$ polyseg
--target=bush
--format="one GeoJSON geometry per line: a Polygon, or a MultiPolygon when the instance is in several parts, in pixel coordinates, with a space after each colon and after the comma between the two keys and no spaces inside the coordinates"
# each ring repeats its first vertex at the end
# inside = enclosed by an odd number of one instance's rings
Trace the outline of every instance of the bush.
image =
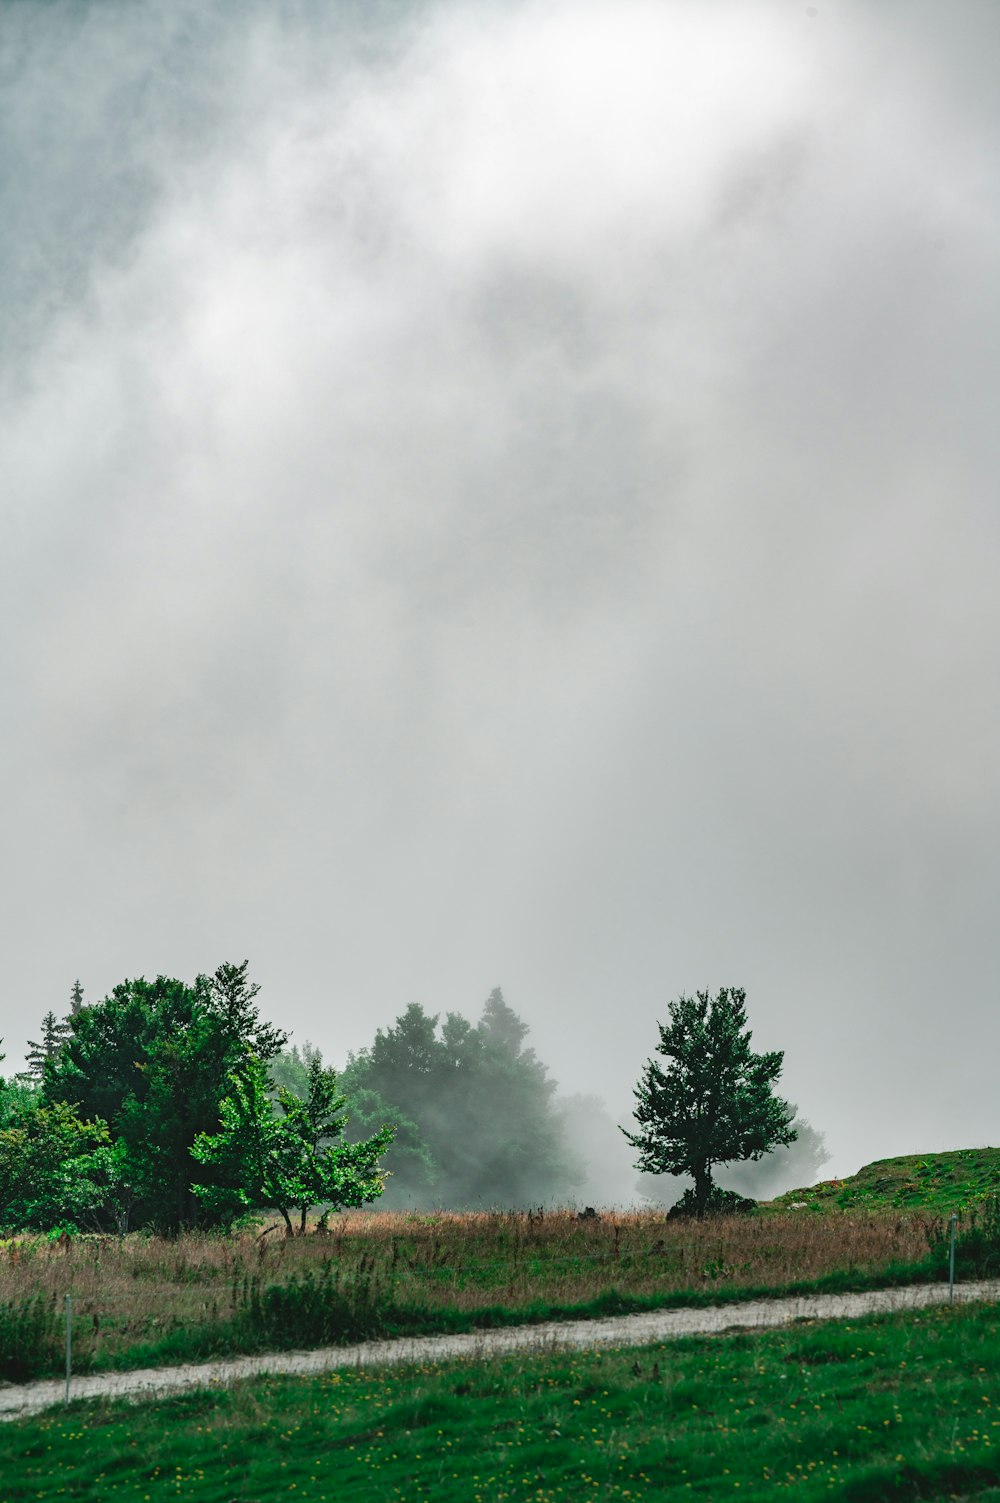
{"type": "Polygon", "coordinates": [[[378,1334],[383,1328],[387,1300],[365,1259],[349,1281],[343,1280],[330,1259],[325,1259],[318,1274],[308,1270],[293,1277],[288,1283],[263,1286],[258,1278],[246,1280],[236,1290],[236,1324],[250,1344],[277,1347],[314,1346],[325,1342],[336,1343],[378,1334]]]}
{"type": "MultiPolygon", "coordinates": [[[[704,1209],[704,1216],[747,1214],[757,1210],[757,1201],[713,1185],[704,1209]]],[[[694,1190],[689,1188],[668,1212],[667,1220],[696,1218],[698,1213],[694,1190]]]]}
{"type": "Polygon", "coordinates": [[[58,1369],[64,1341],[64,1333],[59,1313],[52,1299],[39,1294],[24,1301],[0,1304],[0,1379],[13,1382],[22,1382],[42,1376],[48,1376],[58,1369]]]}
{"type": "MultiPolygon", "coordinates": [[[[956,1234],[955,1263],[956,1278],[995,1277],[1000,1276],[1000,1195],[991,1195],[971,1212],[968,1226],[956,1234]]],[[[938,1225],[931,1237],[931,1253],[935,1272],[941,1279],[948,1276],[950,1232],[947,1222],[938,1225]]]]}

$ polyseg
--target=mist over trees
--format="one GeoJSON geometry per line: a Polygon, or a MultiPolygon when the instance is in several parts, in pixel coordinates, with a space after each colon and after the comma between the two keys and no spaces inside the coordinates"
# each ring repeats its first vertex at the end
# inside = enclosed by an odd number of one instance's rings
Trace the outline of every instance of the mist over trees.
{"type": "Polygon", "coordinates": [[[29,1051],[29,1069],[0,1084],[0,1228],[124,1230],[146,1227],[170,1235],[188,1227],[225,1228],[265,1209],[278,1211],[289,1234],[303,1232],[308,1212],[371,1204],[407,1209],[654,1204],[671,1205],[690,1185],[679,1172],[690,1162],[703,1104],[691,1084],[729,1083],[728,1114],[706,1152],[720,1166],[716,1184],[759,1199],[814,1179],[826,1156],[822,1136],[772,1091],[782,1056],[753,1056],[740,993],[724,994],[725,1009],[700,994],[692,1018],[670,1015],[685,1037],[661,1029],[661,1043],[684,1043],[686,1083],[664,1118],[666,1073],[650,1060],[636,1096],[649,1108],[640,1135],[624,1134],[665,1172],[635,1176],[632,1153],[603,1101],[594,1096],[559,1096],[554,1080],[527,1041],[529,1028],[495,987],[474,1022],[455,1011],[442,1015],[413,1002],[336,1073],[308,1041],[300,1047],[261,1016],[246,960],[187,982],[163,976],[122,981],[103,1000],[87,1005],[76,981],[66,1018],[48,1012],[29,1051]]]}
{"type": "Polygon", "coordinates": [[[411,1003],[389,1028],[378,1030],[372,1044],[351,1057],[339,1077],[358,1131],[368,1133],[380,1120],[397,1122],[397,1137],[385,1160],[391,1177],[382,1203],[388,1206],[446,1206],[464,1208],[537,1205],[570,1198],[583,1175],[556,1103],[556,1084],[525,1040],[529,1030],[496,987],[490,994],[475,1025],[458,1013],[428,1014],[419,1003],[411,1003]]]}

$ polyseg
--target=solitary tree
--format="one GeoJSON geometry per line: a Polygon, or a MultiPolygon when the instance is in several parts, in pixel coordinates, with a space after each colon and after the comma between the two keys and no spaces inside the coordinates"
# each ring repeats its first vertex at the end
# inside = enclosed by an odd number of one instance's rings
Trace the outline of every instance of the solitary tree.
{"type": "Polygon", "coordinates": [[[655,1051],[669,1063],[665,1066],[650,1058],[635,1089],[637,1133],[621,1129],[640,1155],[635,1167],[645,1172],[690,1175],[694,1182],[693,1204],[696,1215],[703,1216],[711,1201],[713,1165],[759,1159],[772,1148],[795,1140],[789,1107],[773,1091],[783,1063],[783,1051],[755,1054],[750,1047],[752,1034],[746,1025],[745,990],[724,987],[714,999],[706,991],[669,1003],[669,1024],[659,1024],[660,1042],[655,1051]]]}

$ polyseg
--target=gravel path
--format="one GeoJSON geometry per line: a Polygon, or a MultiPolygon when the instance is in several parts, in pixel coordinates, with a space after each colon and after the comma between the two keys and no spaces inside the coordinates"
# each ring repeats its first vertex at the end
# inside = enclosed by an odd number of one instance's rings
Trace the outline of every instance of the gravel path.
{"type": "MultiPolygon", "coordinates": [[[[688,1335],[780,1326],[799,1319],[849,1318],[947,1303],[948,1286],[936,1284],[858,1293],[763,1300],[688,1310],[664,1310],[603,1319],[556,1322],[472,1333],[384,1340],[316,1350],[231,1358],[205,1363],[79,1377],[72,1380],[71,1398],[152,1398],[185,1389],[217,1385],[265,1374],[311,1374],[347,1367],[374,1367],[460,1358],[479,1360],[506,1353],[640,1345],[688,1335]]],[[[17,1418],[63,1402],[65,1382],[48,1380],[22,1385],[0,1385],[0,1420],[17,1418]]],[[[967,1283],[955,1288],[955,1301],[1000,1300],[1000,1280],[967,1283]]]]}

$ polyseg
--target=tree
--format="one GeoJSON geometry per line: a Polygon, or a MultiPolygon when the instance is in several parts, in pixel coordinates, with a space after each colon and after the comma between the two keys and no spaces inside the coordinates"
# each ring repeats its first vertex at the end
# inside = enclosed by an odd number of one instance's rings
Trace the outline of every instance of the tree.
{"type": "Polygon", "coordinates": [[[22,1099],[0,1129],[0,1226],[48,1231],[56,1226],[96,1226],[108,1198],[109,1173],[107,1125],[101,1121],[82,1121],[73,1109],[63,1102],[44,1107],[36,1099],[22,1099]]]}
{"type": "Polygon", "coordinates": [[[524,1041],[529,1030],[495,987],[475,1025],[458,1013],[448,1013],[443,1022],[413,1002],[388,1030],[379,1030],[371,1047],[352,1057],[340,1079],[355,1113],[385,1111],[400,1127],[398,1149],[407,1148],[407,1163],[395,1146],[390,1161],[397,1177],[390,1191],[393,1202],[456,1207],[531,1205],[570,1192],[575,1181],[572,1155],[567,1149],[562,1121],[553,1103],[555,1087],[545,1067],[524,1041]]]}
{"type": "Polygon", "coordinates": [[[313,1059],[322,1059],[321,1051],[307,1039],[301,1048],[297,1045],[282,1049],[274,1057],[267,1061],[267,1069],[272,1089],[283,1087],[301,1099],[307,1097],[309,1085],[309,1068],[313,1059]]]}
{"type": "Polygon", "coordinates": [[[821,1169],[831,1156],[826,1148],[824,1135],[805,1118],[799,1115],[797,1106],[789,1101],[786,1108],[796,1135],[794,1141],[785,1145],[777,1145],[757,1162],[750,1161],[728,1168],[720,1178],[726,1188],[758,1200],[769,1199],[790,1189],[811,1186],[819,1179],[821,1169]]]}
{"type": "Polygon", "coordinates": [[[78,978],[73,984],[71,991],[71,998],[70,1017],[75,1017],[81,1010],[83,1006],[83,988],[78,978]]]}
{"type": "Polygon", "coordinates": [[[58,1058],[70,1030],[69,1024],[57,1018],[54,1012],[50,1010],[42,1019],[41,1042],[29,1041],[26,1058],[29,1076],[38,1081],[43,1078],[46,1062],[58,1058]]]}
{"type": "Polygon", "coordinates": [[[289,1036],[285,1032],[261,1021],[254,1000],[261,990],[259,984],[249,982],[247,975],[249,962],[245,959],[240,965],[224,962],[208,981],[211,1008],[221,1020],[227,1035],[243,1049],[249,1049],[256,1057],[265,1062],[278,1055],[287,1042],[289,1036]]]}
{"type": "Polygon", "coordinates": [[[338,1142],[346,1125],[344,1097],[339,1094],[334,1071],[324,1068],[317,1054],[308,1066],[308,1092],[304,1101],[282,1086],[277,1089],[277,1113],[273,1106],[268,1072],[262,1062],[249,1054],[240,1069],[230,1074],[230,1094],[221,1102],[219,1132],[199,1134],[190,1150],[195,1161],[214,1170],[217,1185],[195,1185],[196,1194],[228,1219],[262,1207],[274,1207],[280,1212],[289,1236],[297,1234],[291,1213],[298,1211],[298,1235],[304,1234],[308,1209],[316,1204],[331,1209],[360,1206],[381,1196],[385,1180],[380,1161],[393,1136],[393,1129],[387,1126],[361,1143],[338,1142]]]}
{"type": "Polygon", "coordinates": [[[752,1035],[746,1025],[745,990],[724,987],[714,999],[705,991],[669,1004],[669,1024],[658,1024],[660,1039],[656,1052],[669,1062],[665,1068],[650,1058],[635,1089],[637,1133],[621,1130],[640,1155],[635,1167],[654,1174],[689,1174],[694,1181],[693,1206],[698,1217],[705,1215],[713,1190],[712,1171],[714,1165],[758,1159],[775,1146],[788,1144],[796,1138],[788,1105],[773,1093],[783,1064],[783,1051],[755,1054],[750,1047],[752,1035]]]}
{"type": "Polygon", "coordinates": [[[286,1036],[261,1021],[254,1003],[258,988],[247,980],[247,962],[220,966],[212,978],[200,974],[190,985],[171,977],[123,981],[103,1001],[83,1007],[70,1021],[71,1033],[57,1056],[46,1064],[42,1091],[47,1103],[61,1101],[75,1106],[82,1116],[107,1121],[117,1146],[117,1172],[127,1180],[133,1199],[130,1210],[138,1223],[152,1225],[169,1234],[205,1220],[204,1204],[194,1193],[195,1165],[189,1151],[197,1135],[218,1129],[220,1104],[228,1090],[228,1075],[252,1049],[268,1055],[286,1036]]]}

